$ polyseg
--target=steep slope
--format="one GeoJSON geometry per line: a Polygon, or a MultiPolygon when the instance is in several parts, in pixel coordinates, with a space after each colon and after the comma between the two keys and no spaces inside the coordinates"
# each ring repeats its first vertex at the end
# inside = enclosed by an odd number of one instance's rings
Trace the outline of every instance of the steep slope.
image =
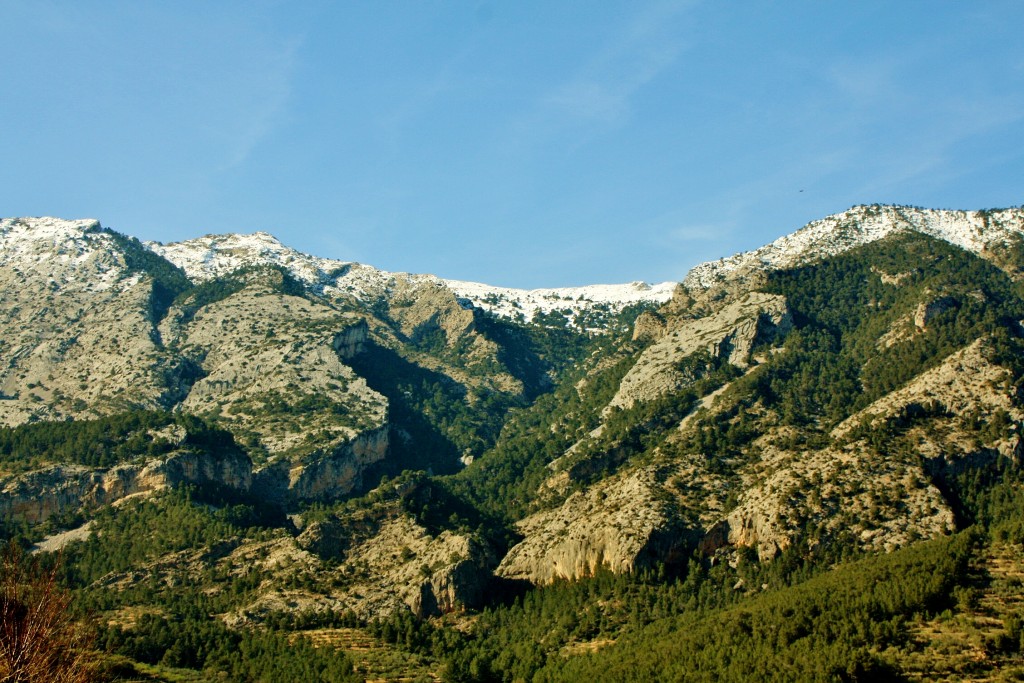
{"type": "MultiPolygon", "coordinates": [[[[958,502],[946,496],[949,473],[1016,460],[1021,444],[1020,369],[1005,345],[1019,344],[1024,304],[1011,278],[1017,264],[1004,253],[996,267],[973,253],[913,230],[876,231],[871,225],[849,229],[866,242],[833,255],[806,238],[789,242],[813,246],[784,254],[797,267],[773,270],[759,261],[759,275],[730,269],[718,296],[678,294],[644,335],[646,343],[603,411],[600,425],[548,465],[554,472],[534,495],[540,510],[518,524],[524,540],[511,550],[498,571],[537,582],[591,575],[600,567],[626,572],[647,566],[651,559],[635,550],[659,547],[662,561],[681,555],[679,544],[703,536],[696,546],[702,553],[731,556],[748,546],[765,560],[798,543],[834,543],[884,551],[953,530],[958,502]],[[603,507],[599,501],[642,501],[635,525],[622,525],[619,502],[603,507]],[[665,529],[675,529],[676,546],[654,542],[665,529]]],[[[1014,237],[1020,212],[1008,212],[971,245],[989,256],[996,240],[1014,237]]],[[[963,235],[938,220],[946,235],[963,235]]],[[[819,225],[806,234],[820,238],[819,225]]]]}
{"type": "Polygon", "coordinates": [[[365,319],[307,295],[307,289],[280,270],[244,270],[195,287],[180,270],[133,239],[103,229],[97,222],[27,219],[2,222],[4,296],[5,365],[0,416],[9,426],[40,419],[96,417],[146,409],[178,410],[202,415],[231,429],[256,460],[285,458],[257,481],[264,492],[276,500],[342,495],[358,484],[361,471],[387,455],[387,399],[371,390],[341,358],[355,354],[367,339],[365,319]]]}
{"type": "Polygon", "coordinates": [[[97,221],[67,221],[44,219],[3,219],[0,223],[0,319],[3,331],[0,347],[0,423],[11,425],[33,420],[92,416],[133,408],[169,408],[181,395],[181,365],[165,348],[155,326],[161,309],[175,292],[187,286],[184,276],[165,261],[162,268],[151,268],[150,255],[139,243],[102,229],[97,221]]]}
{"type": "MultiPolygon", "coordinates": [[[[141,410],[166,410],[198,415],[230,431],[257,466],[253,490],[275,502],[335,498],[367,484],[362,474],[374,467],[371,479],[412,467],[452,472],[492,443],[506,411],[549,389],[553,378],[586,336],[565,327],[565,317],[548,328],[534,328],[487,314],[435,277],[384,273],[368,266],[309,256],[285,247],[268,234],[211,236],[173,245],[145,244],[101,227],[98,222],[43,219],[6,219],[2,224],[2,276],[7,295],[2,302],[4,372],[0,380],[0,420],[11,426],[37,420],[110,416],[141,410]],[[549,342],[554,338],[574,341],[560,347],[549,342]]],[[[622,324],[612,312],[649,295],[647,288],[599,288],[600,325],[622,324]]],[[[572,305],[578,313],[595,302],[575,291],[572,305]]],[[[64,497],[69,506],[88,495],[64,497]]],[[[108,473],[89,470],[89,481],[108,473]]]]}
{"type": "Polygon", "coordinates": [[[182,604],[201,625],[217,618],[250,629],[395,620],[391,636],[435,654],[490,638],[470,623],[495,624],[486,613],[431,635],[415,620],[509,602],[525,610],[559,591],[578,592],[574,615],[537,642],[530,638],[476,664],[476,678],[516,677],[511,651],[537,671],[548,657],[572,655],[561,632],[619,637],[613,622],[658,609],[713,610],[768,588],[774,573],[805,577],[849,555],[913,551],[920,540],[944,537],[983,517],[987,482],[1007,483],[1024,449],[1024,315],[1021,211],[945,212],[892,207],[860,207],[813,224],[756,252],[697,267],[681,288],[639,286],[525,292],[404,274],[300,254],[265,234],[212,236],[174,245],[144,245],[92,223],[33,219],[3,221],[3,348],[3,420],[13,427],[0,430],[0,532],[37,541],[69,527],[87,540],[68,543],[69,579],[118,630],[108,641],[153,643],[152,620],[180,621],[182,604]]]}

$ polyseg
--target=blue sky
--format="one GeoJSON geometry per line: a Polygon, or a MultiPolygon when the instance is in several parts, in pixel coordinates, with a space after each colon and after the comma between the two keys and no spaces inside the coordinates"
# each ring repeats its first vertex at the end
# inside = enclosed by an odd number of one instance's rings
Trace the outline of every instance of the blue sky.
{"type": "Polygon", "coordinates": [[[396,2],[189,2],[0,0],[0,214],[93,217],[124,233],[167,242],[214,232],[267,230],[302,251],[381,267],[519,287],[681,279],[695,263],[759,246],[814,219],[862,203],[898,203],[940,208],[992,208],[1024,204],[1024,2],[1009,1],[575,2],[396,2]]]}

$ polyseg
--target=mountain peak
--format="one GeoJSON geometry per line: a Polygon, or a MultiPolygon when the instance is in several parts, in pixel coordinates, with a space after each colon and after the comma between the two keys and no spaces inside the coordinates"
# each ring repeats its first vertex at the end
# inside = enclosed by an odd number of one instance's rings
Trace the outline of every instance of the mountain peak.
{"type": "Polygon", "coordinates": [[[190,279],[201,281],[209,280],[246,267],[259,266],[277,266],[285,268],[306,285],[319,289],[330,279],[329,274],[348,264],[340,261],[307,255],[284,245],[276,237],[262,230],[248,234],[230,233],[205,236],[180,242],[165,244],[153,242],[146,243],[150,249],[183,269],[190,279]]]}
{"type": "Polygon", "coordinates": [[[65,261],[78,258],[95,250],[94,241],[105,239],[99,221],[91,219],[67,220],[51,217],[0,218],[0,265],[11,263],[27,264],[44,262],[55,256],[65,261]]]}
{"type": "Polygon", "coordinates": [[[87,233],[96,231],[100,229],[100,222],[95,219],[82,219],[70,220],[52,217],[12,217],[0,219],[0,239],[5,246],[13,242],[30,241],[48,241],[55,242],[71,239],[81,238],[87,233]]]}
{"type": "Polygon", "coordinates": [[[991,246],[1024,235],[1024,208],[973,211],[921,209],[916,207],[874,204],[854,206],[849,210],[814,221],[794,232],[757,249],[698,265],[689,272],[683,282],[688,289],[707,289],[723,281],[731,274],[789,268],[839,254],[899,232],[916,232],[946,241],[973,253],[982,254],[991,246]]]}

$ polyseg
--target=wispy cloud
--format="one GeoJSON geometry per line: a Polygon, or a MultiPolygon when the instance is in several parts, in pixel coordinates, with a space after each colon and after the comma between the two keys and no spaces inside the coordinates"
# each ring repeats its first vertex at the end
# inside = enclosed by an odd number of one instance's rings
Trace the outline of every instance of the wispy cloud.
{"type": "Polygon", "coordinates": [[[292,81],[302,40],[293,38],[279,48],[262,55],[246,76],[246,82],[239,93],[233,125],[227,129],[230,136],[227,142],[226,158],[217,170],[223,171],[242,165],[262,141],[284,120],[292,90],[292,81]]]}
{"type": "Polygon", "coordinates": [[[616,123],[629,116],[633,96],[675,62],[687,45],[674,29],[674,21],[695,2],[677,2],[656,3],[634,17],[598,51],[574,78],[557,86],[543,99],[542,104],[549,113],[568,120],[586,119],[606,123],[616,123]]]}

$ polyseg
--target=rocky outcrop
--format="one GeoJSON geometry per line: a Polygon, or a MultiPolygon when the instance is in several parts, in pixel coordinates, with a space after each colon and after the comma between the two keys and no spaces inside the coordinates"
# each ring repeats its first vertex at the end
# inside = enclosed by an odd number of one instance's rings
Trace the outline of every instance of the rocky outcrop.
{"type": "Polygon", "coordinates": [[[746,472],[738,504],[708,529],[700,547],[708,555],[738,547],[753,547],[762,560],[772,558],[812,530],[821,541],[845,533],[864,549],[888,551],[916,540],[949,533],[955,529],[953,512],[915,458],[880,454],[866,442],[858,442],[841,449],[829,448],[804,452],[766,451],[764,461],[746,472]]]}
{"type": "MultiPolygon", "coordinates": [[[[941,411],[942,415],[975,417],[988,421],[1000,412],[1005,413],[1013,423],[1024,421],[1024,412],[1012,387],[1012,374],[1006,369],[987,359],[988,340],[981,339],[952,354],[936,367],[923,373],[904,386],[883,397],[846,419],[832,430],[832,438],[843,439],[858,428],[881,428],[887,420],[902,416],[913,417],[910,413],[922,409],[926,412],[941,411]]],[[[1017,435],[1009,431],[992,445],[1008,457],[1013,457],[1018,439],[1017,435]]],[[[927,457],[938,453],[924,452],[927,457]]]]}
{"type": "Polygon", "coordinates": [[[648,342],[655,341],[663,336],[666,332],[667,324],[663,316],[656,312],[652,311],[646,311],[638,316],[635,322],[632,337],[633,341],[648,342]]]}
{"type": "Polygon", "coordinates": [[[525,539],[510,550],[495,572],[500,576],[543,584],[559,579],[576,579],[592,575],[600,569],[607,569],[617,573],[626,573],[653,566],[657,563],[679,561],[693,537],[660,484],[661,476],[654,468],[646,468],[599,482],[588,490],[574,493],[558,508],[535,513],[522,521],[516,526],[525,539]]]}
{"type": "Polygon", "coordinates": [[[460,304],[452,291],[440,284],[432,283],[409,283],[399,282],[389,302],[389,315],[397,324],[401,334],[414,343],[423,343],[432,333],[439,332],[445,344],[453,344],[464,336],[475,329],[475,320],[473,311],[460,304]]]}
{"type": "MultiPolygon", "coordinates": [[[[352,610],[364,619],[385,617],[397,611],[410,611],[421,617],[450,613],[481,605],[496,561],[493,551],[474,535],[446,530],[432,534],[407,514],[396,512],[371,520],[356,520],[354,528],[347,528],[351,520],[314,522],[297,538],[295,551],[303,553],[303,571],[320,580],[329,580],[333,588],[321,597],[328,602],[322,604],[336,610],[352,610]]],[[[281,608],[282,596],[277,590],[263,595],[243,610],[251,618],[281,608]]],[[[316,601],[317,595],[310,594],[301,599],[291,596],[291,602],[316,601]]]]}
{"type": "Polygon", "coordinates": [[[296,541],[300,548],[310,552],[325,560],[337,560],[343,558],[355,538],[357,533],[361,536],[376,533],[377,525],[373,523],[369,529],[364,528],[357,531],[348,529],[339,520],[319,520],[311,523],[303,529],[296,541]]]}
{"type": "Polygon", "coordinates": [[[329,454],[319,456],[314,454],[293,465],[288,472],[288,497],[293,500],[333,500],[351,491],[360,481],[360,475],[370,465],[384,459],[389,445],[389,428],[383,427],[376,430],[365,432],[352,440],[336,448],[329,454]]]}
{"type": "Polygon", "coordinates": [[[17,425],[31,420],[91,417],[130,408],[163,408],[165,390],[164,373],[174,362],[161,345],[153,324],[155,291],[153,278],[130,268],[123,243],[101,228],[97,221],[65,221],[42,219],[0,219],[0,366],[0,424],[17,425]]]}
{"type": "Polygon", "coordinates": [[[365,350],[365,346],[369,339],[369,329],[365,319],[360,319],[358,322],[336,334],[333,339],[332,344],[333,347],[343,361],[349,360],[357,354],[365,350]]]}
{"type": "Polygon", "coordinates": [[[16,476],[0,481],[0,517],[23,519],[33,524],[45,521],[53,515],[93,508],[112,503],[131,495],[150,492],[183,484],[213,484],[247,492],[252,484],[252,463],[242,452],[231,452],[218,456],[192,451],[180,451],[144,464],[127,464],[107,469],[89,468],[80,466],[58,465],[16,476]]]}
{"type": "Polygon", "coordinates": [[[649,401],[670,393],[678,392],[696,380],[679,369],[680,361],[700,351],[708,351],[712,357],[721,357],[744,369],[751,361],[750,354],[755,341],[767,341],[775,336],[783,335],[791,328],[792,320],[785,298],[777,295],[754,292],[729,303],[713,314],[697,319],[681,319],[667,333],[643,352],[632,369],[627,373],[610,405],[619,408],[629,408],[638,401],[649,401]]]}
{"type": "Polygon", "coordinates": [[[946,312],[957,308],[960,304],[954,297],[948,296],[939,296],[926,301],[921,302],[916,309],[914,315],[914,323],[917,329],[922,330],[926,329],[931,321],[936,317],[946,312]]]}
{"type": "Polygon", "coordinates": [[[358,352],[369,336],[365,319],[338,311],[320,301],[284,294],[262,284],[252,284],[225,298],[202,307],[186,325],[177,329],[172,322],[185,316],[173,307],[163,328],[165,337],[202,368],[204,377],[195,382],[181,406],[184,411],[211,416],[237,434],[245,434],[243,441],[254,453],[265,452],[268,459],[282,456],[297,462],[309,455],[334,453],[363,433],[378,430],[386,423],[387,399],[373,390],[341,358],[358,352]]]}
{"type": "Polygon", "coordinates": [[[710,525],[701,546],[706,553],[729,552],[732,547],[752,547],[762,559],[772,557],[812,529],[819,540],[843,533],[867,550],[890,550],[916,540],[951,532],[955,515],[934,482],[970,468],[985,468],[1000,457],[1017,462],[1024,448],[1018,426],[1024,418],[1009,371],[989,360],[989,341],[982,339],[947,357],[943,362],[838,424],[831,432],[832,445],[813,451],[791,451],[775,446],[772,434],[762,437],[756,445],[758,459],[739,470],[738,503],[710,525]]]}

